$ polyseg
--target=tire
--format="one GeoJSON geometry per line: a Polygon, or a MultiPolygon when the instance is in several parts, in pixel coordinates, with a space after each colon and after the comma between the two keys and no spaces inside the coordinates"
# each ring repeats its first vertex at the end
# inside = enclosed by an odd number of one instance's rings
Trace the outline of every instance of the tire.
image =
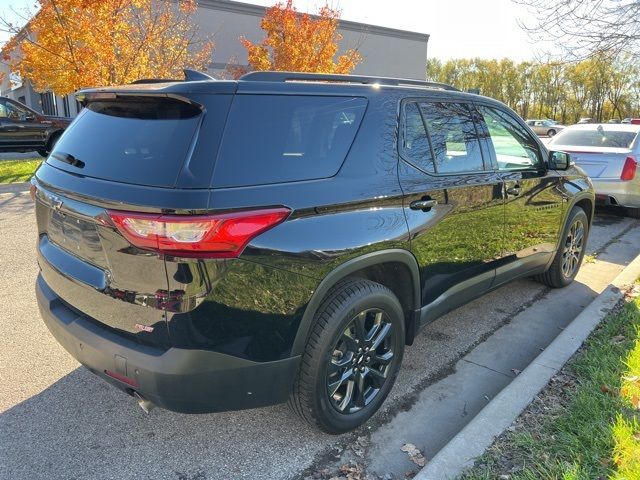
{"type": "Polygon", "coordinates": [[[368,280],[350,279],[338,283],[327,295],[316,314],[289,401],[291,408],[306,422],[330,434],[340,434],[351,430],[363,424],[379,409],[393,386],[402,361],[405,335],[403,310],[397,298],[388,288],[368,280]],[[367,337],[369,333],[372,337],[365,341],[359,340],[367,337]],[[359,322],[364,328],[357,332],[359,322]],[[378,347],[371,344],[379,340],[378,347]]]}
{"type": "Polygon", "coordinates": [[[574,279],[578,272],[584,256],[589,232],[589,228],[588,217],[582,208],[576,206],[571,210],[564,228],[558,250],[551,265],[547,271],[535,277],[540,282],[552,288],[561,288],[570,284],[574,279]],[[582,234],[580,238],[579,230],[574,230],[574,226],[580,224],[582,228],[582,234]],[[568,259],[571,268],[566,268],[568,264],[564,261],[568,259]]]}
{"type": "Polygon", "coordinates": [[[626,215],[631,218],[638,219],[640,219],[640,208],[626,208],[626,215]]]}
{"type": "Polygon", "coordinates": [[[552,137],[555,136],[556,132],[554,129],[551,129],[547,131],[547,135],[548,137],[552,137]]]}
{"type": "Polygon", "coordinates": [[[48,151],[44,149],[41,149],[37,150],[37,153],[44,158],[46,158],[48,155],[48,151]]]}

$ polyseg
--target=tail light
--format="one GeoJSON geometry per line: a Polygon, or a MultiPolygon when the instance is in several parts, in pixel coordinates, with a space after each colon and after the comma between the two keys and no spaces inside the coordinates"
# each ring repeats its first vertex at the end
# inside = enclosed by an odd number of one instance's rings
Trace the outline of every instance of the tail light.
{"type": "Polygon", "coordinates": [[[637,161],[632,157],[630,156],[626,158],[622,171],[621,176],[621,180],[625,181],[634,180],[637,168],[637,161]]]}
{"type": "Polygon", "coordinates": [[[142,249],[184,257],[233,258],[238,256],[251,239],[285,220],[291,211],[286,207],[215,215],[195,215],[191,216],[177,215],[147,214],[123,211],[107,211],[120,233],[132,244],[142,249]]]}

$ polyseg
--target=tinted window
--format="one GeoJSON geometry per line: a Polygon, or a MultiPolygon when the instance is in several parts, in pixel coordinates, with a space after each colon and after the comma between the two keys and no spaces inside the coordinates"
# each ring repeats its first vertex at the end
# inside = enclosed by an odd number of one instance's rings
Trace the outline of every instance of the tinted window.
{"type": "Polygon", "coordinates": [[[7,101],[3,102],[0,102],[0,118],[5,118],[16,121],[24,121],[28,115],[28,111],[22,108],[17,105],[7,101]]]}
{"type": "Polygon", "coordinates": [[[420,110],[423,116],[434,159],[432,168],[435,173],[447,173],[481,171],[484,167],[478,138],[469,107],[465,104],[445,103],[420,103],[420,110]]]}
{"type": "Polygon", "coordinates": [[[554,144],[574,146],[591,147],[624,148],[630,148],[637,134],[637,132],[607,130],[603,128],[599,128],[596,130],[564,130],[553,139],[549,144],[554,144]]]}
{"type": "Polygon", "coordinates": [[[405,115],[403,133],[403,153],[405,158],[421,168],[431,172],[434,172],[433,163],[433,158],[425,128],[425,124],[417,103],[412,102],[406,104],[404,111],[405,115]]]}
{"type": "Polygon", "coordinates": [[[199,123],[201,114],[200,109],[181,101],[170,99],[136,98],[90,103],[79,115],[57,143],[47,162],[57,167],[91,177],[130,183],[157,186],[173,186],[187,155],[199,123]]]}
{"type": "Polygon", "coordinates": [[[536,142],[518,122],[505,112],[484,106],[478,106],[479,110],[489,131],[491,142],[495,151],[496,158],[499,170],[514,170],[535,167],[541,163],[540,153],[536,142]]]}
{"type": "Polygon", "coordinates": [[[215,187],[228,187],[265,184],[331,177],[338,172],[351,146],[363,117],[367,103],[366,99],[345,97],[254,95],[236,95],[232,105],[219,154],[215,165],[213,182],[215,187]]]}

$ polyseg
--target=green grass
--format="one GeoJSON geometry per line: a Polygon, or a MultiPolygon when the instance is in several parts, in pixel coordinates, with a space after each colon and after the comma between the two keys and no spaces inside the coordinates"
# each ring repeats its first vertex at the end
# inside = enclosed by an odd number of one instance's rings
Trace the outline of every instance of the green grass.
{"type": "Polygon", "coordinates": [[[28,181],[42,161],[42,159],[27,159],[23,160],[0,160],[0,184],[28,181]]]}
{"type": "Polygon", "coordinates": [[[617,312],[610,315],[588,339],[583,349],[565,368],[557,380],[548,387],[520,418],[515,430],[504,435],[476,462],[476,466],[462,478],[469,480],[494,479],[506,474],[511,480],[556,479],[597,479],[604,478],[632,480],[640,480],[640,299],[636,299],[617,312]],[[565,384],[561,378],[570,379],[565,384]]]}

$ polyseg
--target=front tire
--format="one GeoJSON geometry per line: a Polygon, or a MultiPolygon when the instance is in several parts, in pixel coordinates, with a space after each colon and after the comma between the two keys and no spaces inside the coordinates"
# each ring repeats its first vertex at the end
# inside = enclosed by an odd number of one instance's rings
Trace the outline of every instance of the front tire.
{"type": "Polygon", "coordinates": [[[552,137],[556,135],[556,131],[554,129],[550,129],[549,131],[548,129],[547,135],[548,137],[552,137]]]}
{"type": "Polygon", "coordinates": [[[561,288],[570,284],[574,279],[578,272],[585,253],[589,230],[588,217],[582,208],[576,206],[571,210],[564,228],[558,250],[551,265],[547,271],[535,277],[536,279],[550,287],[555,288],[561,288]]]}
{"type": "Polygon", "coordinates": [[[403,310],[397,298],[387,287],[368,280],[351,279],[339,283],[329,293],[315,315],[314,322],[294,385],[289,404],[302,419],[328,433],[335,434],[343,433],[362,425],[379,409],[393,386],[402,361],[405,335],[403,310]]]}

